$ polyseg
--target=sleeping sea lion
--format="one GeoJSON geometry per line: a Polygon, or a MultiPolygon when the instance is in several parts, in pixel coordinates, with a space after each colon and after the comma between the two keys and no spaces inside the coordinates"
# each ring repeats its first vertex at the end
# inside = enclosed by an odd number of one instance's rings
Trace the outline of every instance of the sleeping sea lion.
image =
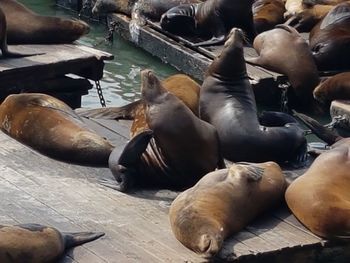
{"type": "Polygon", "coordinates": [[[313,91],[320,81],[317,68],[307,43],[295,29],[286,25],[277,25],[275,29],[261,33],[254,39],[254,47],[259,55],[258,57],[247,58],[246,61],[252,64],[260,66],[265,68],[288,76],[288,79],[292,87],[294,97],[292,103],[294,107],[312,108],[316,104],[312,96],[313,91]]]}
{"type": "Polygon", "coordinates": [[[10,94],[0,106],[0,129],[8,135],[21,142],[48,156],[59,160],[92,166],[107,166],[109,156],[114,148],[108,141],[89,129],[87,127],[79,116],[67,105],[61,101],[48,95],[35,93],[10,94]]]}
{"type": "Polygon", "coordinates": [[[105,234],[101,232],[60,233],[57,229],[37,224],[24,224],[20,225],[8,226],[0,225],[0,262],[5,263],[40,263],[57,262],[64,252],[69,249],[97,239],[103,236],[105,234]]]}
{"type": "Polygon", "coordinates": [[[241,230],[257,216],[277,204],[282,200],[287,185],[279,165],[273,162],[266,162],[257,164],[233,164],[230,168],[218,170],[210,173],[205,176],[193,187],[179,194],[171,205],[169,213],[170,222],[172,230],[176,237],[183,245],[197,253],[203,254],[208,257],[213,256],[219,252],[225,238],[241,230]]]}
{"type": "Polygon", "coordinates": [[[318,69],[325,71],[345,70],[350,68],[350,48],[349,50],[350,42],[350,2],[345,2],[334,7],[311,31],[309,37],[310,47],[318,69]]]}
{"type": "Polygon", "coordinates": [[[253,0],[240,1],[230,0],[208,0],[203,3],[196,4],[180,5],[169,10],[163,14],[160,23],[162,29],[177,34],[196,34],[205,37],[212,38],[206,41],[195,43],[194,46],[204,46],[220,44],[224,42],[228,33],[234,27],[241,28],[245,33],[250,41],[252,42],[256,34],[253,19],[252,8],[253,0]]]}
{"type": "Polygon", "coordinates": [[[12,0],[0,0],[0,7],[3,11],[6,17],[7,25],[7,39],[9,44],[50,44],[71,43],[89,32],[89,25],[82,21],[56,17],[38,15],[16,1],[12,0]]]}

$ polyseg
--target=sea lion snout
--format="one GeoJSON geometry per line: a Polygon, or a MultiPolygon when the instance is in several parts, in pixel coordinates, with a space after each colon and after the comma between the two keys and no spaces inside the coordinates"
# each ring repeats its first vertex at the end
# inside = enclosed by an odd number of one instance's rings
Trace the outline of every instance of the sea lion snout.
{"type": "Polygon", "coordinates": [[[200,253],[204,255],[204,257],[210,258],[216,255],[219,251],[222,245],[223,239],[218,235],[203,234],[200,237],[198,245],[198,253],[200,253]]]}

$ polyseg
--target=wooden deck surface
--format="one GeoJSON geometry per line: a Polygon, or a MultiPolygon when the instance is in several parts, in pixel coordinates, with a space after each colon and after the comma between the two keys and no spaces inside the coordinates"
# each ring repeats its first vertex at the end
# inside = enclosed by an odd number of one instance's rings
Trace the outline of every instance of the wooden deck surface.
{"type": "MultiPolygon", "coordinates": [[[[48,158],[19,143],[0,131],[0,177],[1,205],[0,224],[37,223],[54,226],[63,231],[104,231],[107,235],[98,240],[76,248],[68,253],[61,262],[203,262],[204,259],[182,246],[175,238],[171,231],[167,214],[170,203],[178,193],[167,190],[137,190],[127,195],[102,186],[96,181],[100,178],[113,178],[108,168],[94,168],[68,164],[48,158]]],[[[284,206],[261,217],[241,232],[225,241],[224,247],[216,261],[253,262],[276,262],[263,260],[281,259],[279,262],[302,262],[293,259],[307,258],[311,259],[320,258],[322,254],[334,257],[328,247],[338,247],[337,254],[348,248],[344,244],[325,242],[305,229],[284,206]]],[[[118,122],[102,120],[85,120],[90,127],[109,139],[118,147],[124,147],[129,134],[129,122],[118,122]]]]}

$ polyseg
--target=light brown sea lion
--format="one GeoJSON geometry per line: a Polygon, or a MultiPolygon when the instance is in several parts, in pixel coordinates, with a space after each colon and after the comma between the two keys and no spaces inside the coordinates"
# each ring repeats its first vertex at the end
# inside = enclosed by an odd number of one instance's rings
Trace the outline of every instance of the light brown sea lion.
{"type": "Polygon", "coordinates": [[[196,185],[182,193],[174,200],[170,208],[169,214],[172,230],[176,237],[183,245],[197,253],[205,254],[205,256],[209,257],[213,256],[219,252],[225,238],[241,230],[257,216],[263,212],[277,204],[282,200],[287,185],[279,165],[273,162],[266,162],[257,164],[233,164],[230,168],[218,170],[210,173],[203,177],[196,185]]]}
{"type": "Polygon", "coordinates": [[[250,58],[246,59],[247,62],[264,67],[265,68],[279,73],[287,75],[295,97],[293,102],[291,101],[294,107],[299,107],[309,108],[315,104],[312,95],[313,90],[318,84],[320,80],[318,71],[307,43],[295,29],[286,25],[277,25],[275,29],[261,33],[254,39],[254,47],[260,57],[250,58]]]}
{"type": "Polygon", "coordinates": [[[327,239],[340,238],[350,238],[350,194],[349,190],[350,186],[350,158],[350,143],[349,138],[338,141],[336,144],[333,144],[331,149],[317,157],[307,172],[295,180],[288,188],[285,195],[286,202],[293,213],[303,224],[315,234],[327,239]]]}
{"type": "Polygon", "coordinates": [[[332,71],[339,70],[346,70],[350,68],[350,48],[349,50],[350,42],[350,2],[345,2],[334,7],[311,31],[309,37],[310,47],[318,68],[320,70],[328,70],[332,71]]]}
{"type": "Polygon", "coordinates": [[[296,123],[281,123],[281,127],[272,127],[260,126],[258,118],[256,104],[252,87],[247,74],[243,51],[244,34],[240,29],[234,28],[231,32],[220,55],[216,57],[209,67],[200,91],[200,117],[204,120],[210,123],[217,129],[220,141],[220,145],[224,158],[233,161],[250,161],[254,162],[273,161],[284,162],[304,155],[306,141],[301,128],[296,123]]]}
{"type": "Polygon", "coordinates": [[[56,159],[81,164],[92,166],[107,166],[109,156],[114,147],[106,140],[87,128],[79,116],[67,105],[61,101],[48,95],[36,93],[24,93],[9,95],[0,106],[0,129],[10,136],[23,143],[48,156],[56,159]]]}
{"type": "Polygon", "coordinates": [[[285,3],[285,7],[286,11],[284,14],[284,18],[287,19],[294,15],[295,15],[303,11],[304,8],[302,2],[304,0],[286,0],[285,3]]]}
{"type": "MultiPolygon", "coordinates": [[[[139,133],[148,129],[149,129],[146,119],[145,108],[141,99],[121,107],[110,107],[94,109],[78,109],[77,111],[78,115],[91,118],[114,119],[116,120],[123,119],[133,120],[130,130],[130,137],[132,138],[139,133]]],[[[162,84],[166,90],[173,94],[178,98],[197,116],[199,115],[199,97],[200,87],[198,83],[188,76],[184,74],[176,74],[162,80],[162,84]]]]}
{"type": "Polygon", "coordinates": [[[142,87],[141,85],[142,97],[145,108],[147,125],[151,130],[142,132],[132,138],[121,154],[119,149],[114,150],[109,159],[109,166],[117,182],[113,184],[104,184],[121,191],[128,191],[133,185],[152,186],[180,189],[192,186],[203,176],[207,173],[214,170],[218,167],[225,167],[219,147],[219,142],[217,133],[214,127],[208,123],[203,121],[196,117],[188,107],[179,99],[174,95],[167,91],[151,70],[142,70],[141,75],[142,87]]]}
{"type": "Polygon", "coordinates": [[[280,24],[284,22],[284,18],[283,15],[285,11],[284,1],[280,0],[258,0],[253,3],[253,13],[254,23],[257,33],[259,33],[272,29],[275,25],[280,24]]]}
{"type": "Polygon", "coordinates": [[[69,233],[60,233],[56,228],[44,226],[37,224],[22,224],[24,225],[4,226],[0,226],[0,262],[5,263],[42,263],[57,262],[67,249],[98,239],[105,234],[101,232],[97,233],[91,232],[69,233]]]}
{"type": "Polygon", "coordinates": [[[350,98],[350,72],[345,72],[338,74],[331,77],[322,82],[317,86],[313,92],[314,98],[320,102],[329,105],[332,101],[333,100],[349,100],[350,98]]]}
{"type": "Polygon", "coordinates": [[[9,44],[49,44],[70,43],[76,40],[83,35],[89,33],[89,27],[85,22],[81,21],[56,17],[42,16],[35,13],[16,1],[12,0],[0,0],[0,7],[3,11],[6,17],[7,23],[7,38],[9,44]]]}
{"type": "Polygon", "coordinates": [[[241,28],[245,33],[250,41],[252,42],[256,34],[253,19],[252,8],[253,0],[238,1],[230,0],[208,0],[202,3],[194,4],[180,5],[169,10],[163,14],[160,23],[162,29],[177,34],[195,34],[211,39],[196,43],[193,46],[202,46],[215,45],[224,43],[227,35],[233,27],[241,28]]]}

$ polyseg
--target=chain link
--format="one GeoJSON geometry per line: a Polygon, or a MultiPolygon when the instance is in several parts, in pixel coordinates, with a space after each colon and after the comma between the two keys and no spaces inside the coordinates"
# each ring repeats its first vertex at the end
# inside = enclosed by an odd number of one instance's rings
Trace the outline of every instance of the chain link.
{"type": "Polygon", "coordinates": [[[97,93],[99,97],[101,106],[104,107],[106,107],[106,103],[104,98],[101,86],[99,81],[100,80],[96,81],[95,82],[97,93]]]}
{"type": "Polygon", "coordinates": [[[285,83],[287,84],[279,84],[278,86],[281,90],[281,99],[280,104],[281,102],[281,109],[280,107],[281,112],[287,113],[289,112],[288,103],[288,93],[289,83],[285,83]]]}

